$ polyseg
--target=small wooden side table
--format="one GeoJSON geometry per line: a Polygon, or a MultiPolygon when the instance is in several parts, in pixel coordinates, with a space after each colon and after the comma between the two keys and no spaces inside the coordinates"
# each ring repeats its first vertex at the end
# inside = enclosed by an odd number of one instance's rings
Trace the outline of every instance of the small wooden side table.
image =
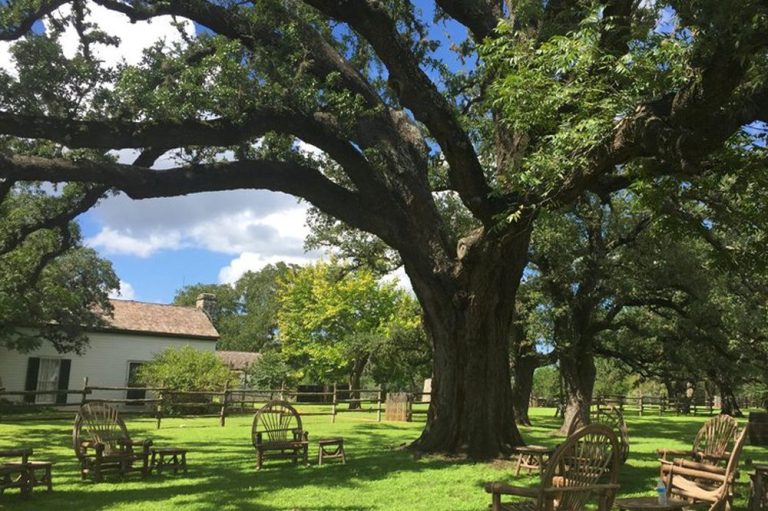
{"type": "Polygon", "coordinates": [[[748,506],[748,511],[762,511],[768,509],[768,465],[760,464],[753,465],[754,471],[750,475],[750,492],[748,506]]]}
{"type": "Polygon", "coordinates": [[[172,467],[175,475],[181,469],[185,474],[187,471],[186,457],[187,449],[172,447],[150,447],[151,457],[149,470],[150,474],[155,468],[160,475],[164,467],[172,467]]]}
{"type": "Polygon", "coordinates": [[[658,495],[657,496],[623,498],[614,500],[614,506],[620,510],[633,511],[645,511],[649,510],[656,511],[683,511],[684,507],[691,505],[688,502],[672,498],[669,498],[666,504],[659,503],[658,495]]]}
{"type": "Polygon", "coordinates": [[[533,445],[523,446],[515,448],[518,455],[515,470],[515,475],[519,475],[521,469],[526,469],[529,473],[536,469],[541,473],[546,465],[547,460],[555,451],[555,447],[550,447],[533,445]]]}
{"type": "Polygon", "coordinates": [[[345,465],[346,462],[343,438],[341,437],[321,439],[318,442],[319,446],[318,461],[318,465],[322,465],[324,460],[329,459],[340,458],[345,465]]]}

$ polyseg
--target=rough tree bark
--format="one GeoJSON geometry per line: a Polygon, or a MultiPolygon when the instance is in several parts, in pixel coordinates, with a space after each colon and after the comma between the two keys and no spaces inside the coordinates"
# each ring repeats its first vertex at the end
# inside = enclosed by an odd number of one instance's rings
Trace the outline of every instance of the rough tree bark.
{"type": "Polygon", "coordinates": [[[558,351],[558,357],[565,390],[565,405],[563,421],[560,431],[565,434],[572,430],[574,426],[589,424],[590,418],[590,409],[592,402],[592,395],[595,381],[596,371],[593,352],[591,346],[580,346],[575,350],[566,352],[558,351]]]}
{"type": "Polygon", "coordinates": [[[349,383],[351,392],[350,395],[351,402],[349,404],[349,409],[360,409],[361,407],[360,397],[361,379],[369,358],[368,356],[364,356],[355,359],[350,375],[349,383]]]}
{"type": "Polygon", "coordinates": [[[440,293],[410,272],[415,291],[424,306],[426,327],[434,342],[434,376],[432,382],[432,399],[428,413],[428,423],[415,445],[417,449],[432,452],[465,452],[475,458],[487,457],[491,453],[510,453],[513,446],[522,445],[523,441],[515,422],[510,382],[508,341],[511,334],[514,305],[508,298],[516,292],[525,263],[529,233],[524,232],[511,243],[490,242],[485,235],[476,233],[460,242],[458,250],[462,266],[455,281],[446,281],[454,292],[440,293]]]}
{"type": "Polygon", "coordinates": [[[533,385],[534,371],[543,364],[542,358],[536,351],[532,343],[525,342],[519,337],[520,342],[513,342],[512,348],[513,352],[513,359],[512,366],[514,373],[512,389],[512,399],[517,423],[523,425],[530,426],[529,408],[533,385]]]}

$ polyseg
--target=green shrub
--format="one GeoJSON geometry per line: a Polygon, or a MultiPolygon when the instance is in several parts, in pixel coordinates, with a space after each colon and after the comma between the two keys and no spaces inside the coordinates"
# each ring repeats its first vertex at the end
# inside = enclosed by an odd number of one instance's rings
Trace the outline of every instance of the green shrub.
{"type": "MultiPolygon", "coordinates": [[[[228,382],[231,386],[237,382],[237,377],[214,353],[197,350],[188,345],[181,348],[169,348],[155,356],[152,361],[140,367],[137,375],[139,382],[149,387],[161,387],[173,391],[221,391],[228,382]]],[[[199,413],[204,412],[207,404],[211,404],[211,397],[204,395],[181,395],[169,393],[163,395],[166,413],[199,413]]]]}

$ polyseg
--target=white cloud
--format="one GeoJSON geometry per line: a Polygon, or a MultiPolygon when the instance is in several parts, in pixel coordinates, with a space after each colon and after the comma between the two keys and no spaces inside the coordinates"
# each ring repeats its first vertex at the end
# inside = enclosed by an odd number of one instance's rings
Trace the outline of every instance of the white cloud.
{"type": "Polygon", "coordinates": [[[10,49],[12,43],[2,41],[0,44],[0,68],[8,72],[12,76],[16,77],[18,75],[15,64],[11,56],[10,49]]]}
{"type": "MultiPolygon", "coordinates": [[[[119,37],[121,42],[119,46],[96,45],[92,48],[94,56],[110,67],[124,60],[129,64],[136,65],[141,61],[144,50],[159,40],[163,40],[167,43],[182,42],[183,40],[176,27],[172,26],[172,16],[161,16],[154,18],[150,21],[139,21],[135,23],[131,23],[128,17],[91,2],[86,2],[91,14],[86,17],[86,22],[94,23],[112,36],[119,37]]],[[[79,44],[79,36],[73,27],[69,26],[62,35],[60,41],[65,56],[70,59],[75,55],[79,44]]],[[[194,36],[195,30],[192,21],[180,19],[183,23],[183,29],[188,36],[194,36]]],[[[67,5],[59,9],[58,13],[65,15],[71,13],[71,7],[67,5]]]]}
{"type": "Polygon", "coordinates": [[[125,254],[146,258],[161,250],[182,248],[182,237],[180,233],[172,231],[162,231],[154,232],[145,237],[133,237],[129,231],[117,231],[109,227],[104,227],[97,235],[86,240],[87,245],[101,250],[108,255],[125,254]]]}
{"type": "Polygon", "coordinates": [[[405,267],[401,266],[395,270],[384,277],[383,280],[388,281],[393,281],[397,283],[397,287],[410,293],[413,294],[413,288],[410,279],[406,273],[404,268],[405,267]]]}
{"type": "Polygon", "coordinates": [[[126,281],[120,280],[119,285],[119,289],[113,290],[109,295],[110,298],[118,299],[133,300],[137,297],[134,289],[132,285],[126,281]]]}
{"type": "Polygon", "coordinates": [[[219,283],[233,283],[239,279],[242,275],[248,271],[258,271],[269,264],[274,264],[281,261],[290,264],[306,265],[317,259],[309,256],[305,257],[283,256],[277,255],[267,256],[257,253],[246,252],[241,254],[220,270],[218,275],[219,283]]]}
{"type": "MultiPolygon", "coordinates": [[[[144,50],[160,39],[168,44],[184,42],[177,28],[172,26],[172,16],[160,16],[148,21],[131,22],[127,16],[115,12],[89,1],[87,6],[91,13],[86,18],[86,22],[94,23],[111,35],[121,38],[119,46],[93,45],[92,53],[108,67],[124,61],[129,64],[136,65],[141,61],[144,50]]],[[[74,28],[70,26],[62,34],[60,40],[64,55],[71,59],[76,53],[79,43],[79,38],[74,28]]],[[[15,64],[11,59],[10,48],[13,42],[0,42],[0,67],[12,75],[17,76],[15,64]]],[[[186,36],[195,37],[195,25],[189,20],[179,18],[186,36]]],[[[55,16],[68,15],[71,11],[71,7],[66,5],[55,11],[55,16]]],[[[44,25],[49,26],[50,21],[46,21],[44,25]]]]}
{"type": "Polygon", "coordinates": [[[146,258],[160,250],[194,247],[227,254],[239,254],[245,252],[258,252],[266,256],[279,254],[284,256],[304,257],[303,240],[308,232],[305,222],[306,207],[291,196],[268,191],[250,190],[203,193],[180,197],[139,200],[133,200],[122,194],[105,200],[87,214],[102,228],[99,233],[87,239],[87,244],[111,254],[131,254],[146,258]]]}

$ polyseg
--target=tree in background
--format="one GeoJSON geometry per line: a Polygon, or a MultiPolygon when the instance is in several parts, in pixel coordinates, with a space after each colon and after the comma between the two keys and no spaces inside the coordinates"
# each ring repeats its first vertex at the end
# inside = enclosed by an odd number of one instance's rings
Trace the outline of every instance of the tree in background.
{"type": "MultiPolygon", "coordinates": [[[[351,389],[360,389],[363,373],[371,360],[381,351],[380,370],[393,360],[392,351],[397,349],[397,339],[410,339],[420,327],[420,315],[414,308],[412,299],[393,282],[380,283],[370,270],[362,269],[351,270],[332,260],[293,270],[282,282],[278,294],[280,305],[278,316],[279,337],[282,353],[290,365],[295,368],[297,377],[311,382],[332,383],[340,379],[347,379],[351,389]]],[[[352,399],[359,399],[359,393],[353,393],[352,399]]]]}
{"type": "Polygon", "coordinates": [[[684,187],[721,171],[717,161],[725,143],[753,122],[766,120],[768,23],[763,3],[752,0],[695,1],[509,2],[498,0],[437,0],[433,3],[406,1],[265,0],[253,3],[194,0],[175,2],[94,0],[100,5],[139,21],[169,14],[189,19],[205,28],[202,35],[179,46],[154,45],[139,65],[102,70],[91,53],[92,46],[111,42],[107,29],[86,22],[87,5],[80,1],[21,0],[0,4],[0,39],[13,41],[20,73],[0,77],[0,135],[14,142],[3,150],[0,177],[8,181],[92,182],[95,188],[121,190],[133,198],[166,197],[206,191],[262,188],[294,194],[347,224],[374,235],[398,252],[422,308],[434,355],[433,394],[426,426],[415,446],[427,452],[465,453],[477,458],[508,453],[523,440],[514,422],[508,354],[517,290],[527,262],[530,232],[539,214],[579,200],[587,190],[603,197],[646,182],[652,188],[665,181],[684,187]],[[69,24],[82,36],[76,57],[67,60],[60,50],[56,33],[69,24]],[[31,154],[23,146],[30,138],[80,152],[71,158],[59,153],[31,154]],[[461,229],[440,205],[449,196],[472,220],[471,230],[461,229]],[[150,168],[163,153],[182,148],[193,156],[159,172],[150,168]],[[142,153],[133,164],[119,164],[102,157],[105,152],[138,147],[142,153]],[[55,30],[36,35],[39,21],[64,4],[74,8],[56,15],[55,30]],[[302,153],[297,138],[320,149],[320,158],[302,153]],[[431,34],[456,33],[455,40],[434,40],[431,34]],[[226,151],[235,161],[216,161],[226,151]]]}
{"type": "Polygon", "coordinates": [[[194,284],[178,290],[174,299],[175,304],[189,306],[194,305],[198,295],[202,293],[213,293],[217,298],[217,310],[212,320],[221,337],[217,347],[221,350],[264,352],[275,349],[278,303],[276,294],[278,280],[289,272],[294,266],[279,262],[267,266],[256,272],[246,272],[233,285],[223,284],[194,284]]]}
{"type": "Polygon", "coordinates": [[[65,187],[56,194],[38,184],[12,187],[0,182],[0,305],[0,346],[24,352],[38,348],[43,341],[50,341],[58,352],[84,352],[89,342],[85,332],[104,326],[112,308],[107,295],[120,286],[109,261],[99,258],[94,250],[83,247],[79,227],[71,220],[84,202],[89,203],[91,197],[88,188],[78,185],[65,187]]]}

